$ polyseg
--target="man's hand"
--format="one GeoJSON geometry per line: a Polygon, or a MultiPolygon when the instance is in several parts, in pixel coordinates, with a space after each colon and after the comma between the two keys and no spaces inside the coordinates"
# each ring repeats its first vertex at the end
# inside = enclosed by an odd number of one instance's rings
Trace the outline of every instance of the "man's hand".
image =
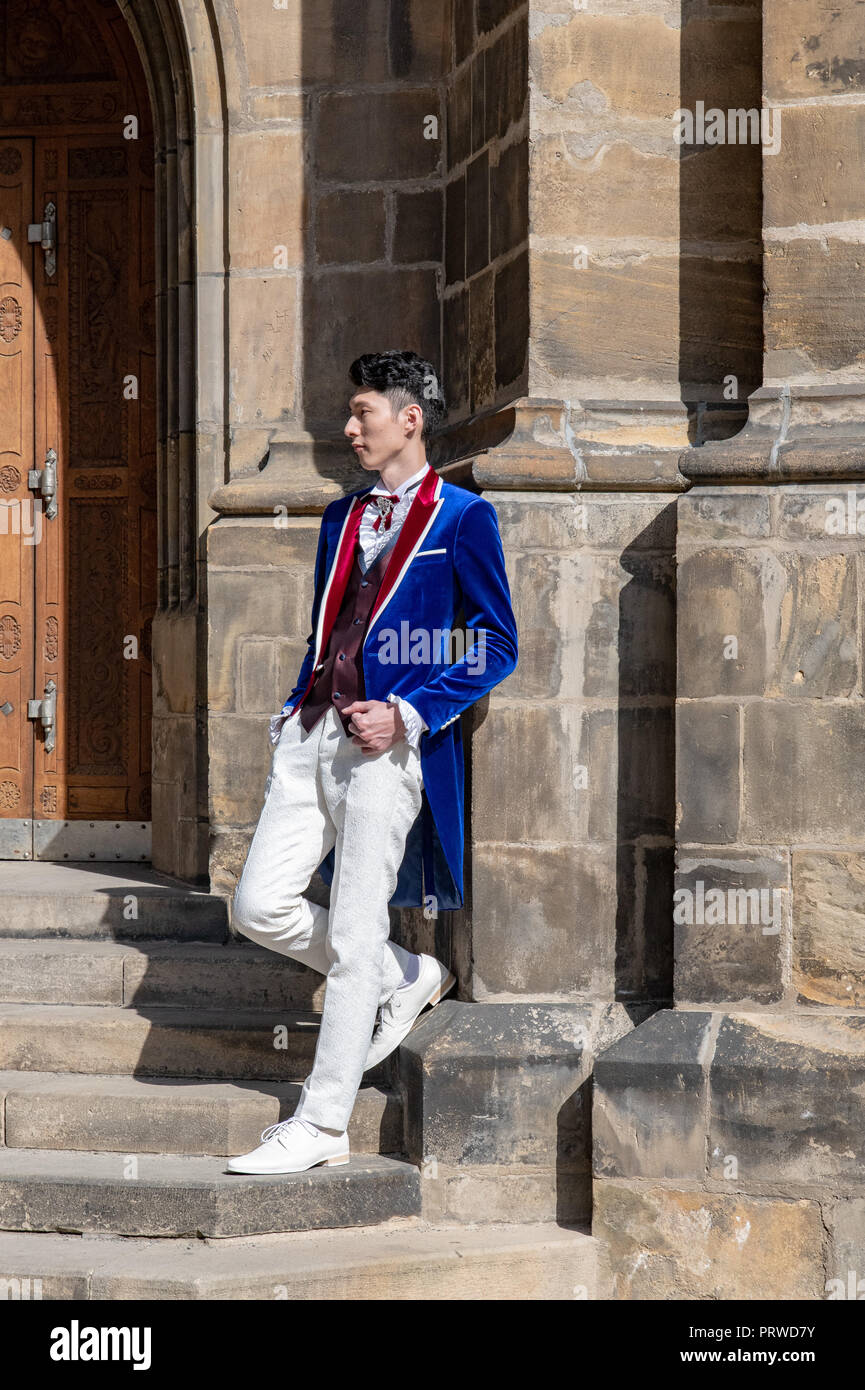
{"type": "Polygon", "coordinates": [[[345,706],[342,713],[352,715],[349,726],[355,736],[351,739],[364,753],[375,754],[386,750],[405,737],[406,730],[397,705],[377,700],[359,700],[345,706]]]}

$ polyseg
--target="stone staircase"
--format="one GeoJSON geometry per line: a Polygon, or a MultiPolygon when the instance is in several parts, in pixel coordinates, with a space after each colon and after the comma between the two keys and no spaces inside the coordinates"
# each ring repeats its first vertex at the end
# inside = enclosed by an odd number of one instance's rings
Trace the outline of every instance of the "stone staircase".
{"type": "Polygon", "coordinates": [[[295,963],[230,936],[225,900],[135,865],[6,864],[0,865],[0,1285],[15,1297],[36,1280],[42,1298],[551,1298],[592,1296],[596,1247],[585,1231],[555,1224],[446,1226],[425,1219],[422,1170],[407,1161],[398,1053],[365,1077],[349,1127],[351,1164],[268,1178],[226,1174],[224,1157],[254,1147],[263,1128],[291,1114],[313,1059],[325,981],[295,963]]]}

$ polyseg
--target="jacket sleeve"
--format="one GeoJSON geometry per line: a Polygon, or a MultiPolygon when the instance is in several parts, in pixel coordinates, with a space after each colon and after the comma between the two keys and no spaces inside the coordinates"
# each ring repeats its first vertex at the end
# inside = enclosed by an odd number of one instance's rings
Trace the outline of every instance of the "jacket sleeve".
{"type": "Polygon", "coordinates": [[[417,710],[433,733],[458,718],[460,714],[508,676],[516,667],[518,659],[518,640],[497,517],[494,506],[480,496],[466,507],[459,520],[454,542],[454,564],[463,601],[467,639],[473,643],[459,660],[442,666],[427,684],[403,693],[403,697],[417,710]]]}
{"type": "Polygon", "coordinates": [[[307,651],[304,657],[297,680],[283,707],[284,712],[289,710],[305,691],[312,673],[315,656],[315,647],[320,607],[326,580],[327,560],[326,522],[331,503],[324,511],[320,527],[314,573],[314,595],[311,618],[311,630],[307,639],[307,651]]]}

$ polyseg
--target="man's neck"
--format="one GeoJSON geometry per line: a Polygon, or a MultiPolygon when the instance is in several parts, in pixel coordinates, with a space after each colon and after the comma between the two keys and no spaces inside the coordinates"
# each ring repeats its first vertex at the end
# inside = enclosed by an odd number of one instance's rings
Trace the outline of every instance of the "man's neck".
{"type": "Polygon", "coordinates": [[[409,461],[392,461],[385,464],[380,471],[379,480],[383,486],[394,492],[402,484],[427,466],[425,452],[422,457],[409,461]]]}

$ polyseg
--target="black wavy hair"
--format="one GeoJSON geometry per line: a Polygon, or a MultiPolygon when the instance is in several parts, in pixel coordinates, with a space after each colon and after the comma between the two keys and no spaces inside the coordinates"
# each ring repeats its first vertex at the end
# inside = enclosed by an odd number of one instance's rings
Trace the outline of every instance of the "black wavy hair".
{"type": "Polygon", "coordinates": [[[411,351],[389,350],[383,352],[364,354],[352,362],[347,375],[356,387],[376,390],[390,399],[394,417],[407,405],[416,404],[421,407],[423,414],[422,440],[427,443],[444,422],[447,409],[441,385],[433,364],[411,351]]]}

